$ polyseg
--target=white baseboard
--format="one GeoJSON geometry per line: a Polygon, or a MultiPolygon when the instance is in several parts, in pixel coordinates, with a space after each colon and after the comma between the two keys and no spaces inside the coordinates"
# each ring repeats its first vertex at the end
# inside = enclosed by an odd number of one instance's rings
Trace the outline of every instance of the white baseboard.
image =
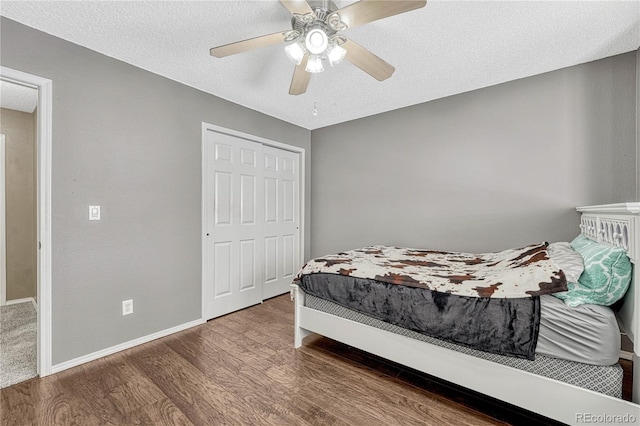
{"type": "Polygon", "coordinates": [[[11,305],[15,304],[31,302],[36,310],[38,309],[37,304],[34,298],[32,297],[27,297],[29,298],[24,298],[11,300],[7,300],[4,305],[11,305]]]}
{"type": "Polygon", "coordinates": [[[199,319],[145,336],[104,349],[70,360],[52,366],[51,373],[54,374],[73,367],[125,350],[180,331],[199,325],[203,324],[207,321],[199,319]]]}

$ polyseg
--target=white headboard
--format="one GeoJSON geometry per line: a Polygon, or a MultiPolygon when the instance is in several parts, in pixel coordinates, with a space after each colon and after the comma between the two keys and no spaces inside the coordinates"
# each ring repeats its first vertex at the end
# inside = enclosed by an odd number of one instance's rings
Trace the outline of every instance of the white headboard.
{"type": "Polygon", "coordinates": [[[640,356],[640,289],[635,289],[636,283],[640,282],[640,202],[578,207],[577,211],[582,213],[580,227],[582,234],[591,239],[598,242],[611,245],[625,249],[634,266],[633,276],[631,286],[625,296],[623,305],[618,313],[625,331],[634,344],[634,351],[636,356],[640,356]]]}

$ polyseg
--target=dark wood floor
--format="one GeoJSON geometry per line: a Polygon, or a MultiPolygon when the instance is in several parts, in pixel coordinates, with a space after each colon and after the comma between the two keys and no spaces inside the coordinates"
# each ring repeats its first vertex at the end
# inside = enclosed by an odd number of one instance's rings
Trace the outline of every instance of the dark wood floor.
{"type": "Polygon", "coordinates": [[[1,425],[162,425],[220,425],[227,424],[250,425],[423,425],[455,425],[546,424],[551,422],[529,413],[505,406],[496,401],[431,378],[322,337],[310,335],[301,349],[293,349],[293,304],[286,295],[269,300],[262,304],[216,319],[205,324],[42,379],[37,378],[0,391],[1,425]]]}

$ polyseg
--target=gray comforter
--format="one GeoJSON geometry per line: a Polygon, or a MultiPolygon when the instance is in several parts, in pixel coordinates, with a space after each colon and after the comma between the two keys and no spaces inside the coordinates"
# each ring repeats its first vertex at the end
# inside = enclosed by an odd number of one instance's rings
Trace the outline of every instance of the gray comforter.
{"type": "Polygon", "coordinates": [[[422,288],[391,284],[375,280],[342,275],[322,273],[314,273],[300,276],[296,282],[304,292],[339,304],[345,307],[396,325],[448,341],[488,352],[533,360],[534,358],[540,320],[540,297],[511,298],[468,297],[434,291],[422,288]]]}

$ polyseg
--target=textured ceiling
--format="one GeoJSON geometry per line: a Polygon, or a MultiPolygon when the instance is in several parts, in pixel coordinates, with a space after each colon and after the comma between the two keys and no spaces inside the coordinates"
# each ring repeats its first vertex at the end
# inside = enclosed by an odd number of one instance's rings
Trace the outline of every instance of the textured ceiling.
{"type": "Polygon", "coordinates": [[[0,81],[0,107],[29,113],[33,113],[37,105],[38,93],[36,89],[4,81],[0,81]]]}
{"type": "MultiPolygon", "coordinates": [[[[2,0],[0,14],[27,25],[204,91],[308,129],[314,129],[367,116],[638,49],[640,42],[640,1],[429,1],[424,8],[347,30],[343,33],[396,67],[395,75],[381,83],[346,61],[312,77],[307,93],[297,96],[288,95],[288,90],[294,66],[285,57],[282,44],[220,59],[209,56],[210,47],[289,29],[290,13],[277,1],[79,1],[71,2],[2,0]],[[315,103],[318,115],[311,114],[315,103]]],[[[353,1],[335,1],[341,8],[353,1]]]]}

